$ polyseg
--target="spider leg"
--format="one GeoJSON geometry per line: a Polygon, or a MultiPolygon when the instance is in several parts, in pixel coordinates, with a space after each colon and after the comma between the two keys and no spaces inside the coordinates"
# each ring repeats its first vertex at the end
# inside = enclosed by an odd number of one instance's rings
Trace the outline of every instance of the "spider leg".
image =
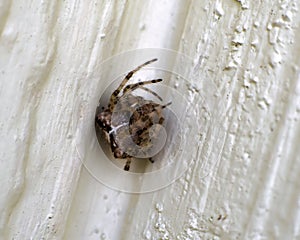
{"type": "Polygon", "coordinates": [[[144,90],[150,93],[156,97],[161,101],[164,101],[162,99],[158,94],[151,90],[145,87],[141,86],[139,88],[144,90]]]}
{"type": "MultiPolygon", "coordinates": [[[[162,125],[165,119],[162,117],[160,117],[159,122],[160,125],[162,125]]],[[[160,113],[160,115],[161,115],[161,114],[160,113]]]]}
{"type": "Polygon", "coordinates": [[[124,167],[125,172],[126,171],[129,171],[131,162],[131,158],[128,158],[124,167]]]}
{"type": "MultiPolygon", "coordinates": [[[[154,80],[143,81],[145,82],[140,82],[133,84],[127,85],[123,90],[123,95],[128,92],[131,92],[135,90],[136,89],[141,88],[145,88],[144,85],[152,84],[155,83],[160,82],[163,80],[161,79],[152,79],[154,80]]],[[[156,92],[155,94],[157,95],[156,92]]]]}
{"type": "Polygon", "coordinates": [[[158,124],[162,125],[165,119],[164,118],[162,115],[162,114],[161,110],[165,108],[170,105],[171,105],[171,102],[168,103],[164,105],[160,105],[155,107],[155,111],[158,115],[159,116],[159,120],[158,124]]]}
{"type": "Polygon", "coordinates": [[[110,134],[109,136],[110,140],[111,150],[114,154],[114,150],[116,149],[117,145],[115,141],[115,139],[114,139],[112,134],[110,134]]]}
{"type": "Polygon", "coordinates": [[[172,102],[170,102],[164,105],[161,105],[159,106],[163,109],[172,104],[172,102]]]}
{"type": "Polygon", "coordinates": [[[155,58],[153,59],[148,61],[135,68],[135,69],[129,72],[125,77],[119,86],[112,94],[110,98],[109,105],[110,111],[112,112],[117,101],[117,97],[130,78],[132,77],[134,73],[141,69],[143,67],[153,62],[157,61],[157,58],[155,58]]]}

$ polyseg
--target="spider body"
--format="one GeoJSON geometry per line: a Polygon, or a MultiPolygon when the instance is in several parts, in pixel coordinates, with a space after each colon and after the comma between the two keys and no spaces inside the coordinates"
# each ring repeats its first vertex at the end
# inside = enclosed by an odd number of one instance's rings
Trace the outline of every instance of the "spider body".
{"type": "MultiPolygon", "coordinates": [[[[153,146],[152,141],[158,136],[149,129],[156,124],[162,125],[164,121],[162,110],[170,104],[163,105],[150,100],[147,100],[142,97],[131,94],[135,89],[142,89],[150,93],[162,101],[162,98],[157,94],[151,90],[145,87],[145,85],[157,83],[162,81],[162,79],[157,79],[126,85],[131,76],[136,72],[143,67],[157,60],[158,59],[153,59],[144,63],[128,73],[119,86],[111,95],[108,106],[99,110],[96,114],[95,124],[105,135],[107,141],[110,145],[111,150],[115,158],[122,159],[126,159],[124,170],[128,171],[130,168],[131,159],[136,156],[140,156],[143,152],[147,152],[153,146]]],[[[153,162],[150,156],[149,161],[153,162]]]]}

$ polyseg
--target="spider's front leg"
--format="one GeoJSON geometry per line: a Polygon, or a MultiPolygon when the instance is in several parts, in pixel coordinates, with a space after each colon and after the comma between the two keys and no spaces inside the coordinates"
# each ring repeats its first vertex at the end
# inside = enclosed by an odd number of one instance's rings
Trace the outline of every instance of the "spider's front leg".
{"type": "Polygon", "coordinates": [[[140,85],[139,89],[143,89],[143,90],[148,92],[155,96],[156,97],[161,101],[163,101],[163,100],[158,94],[151,90],[145,87],[141,86],[140,85]]]}
{"type": "Polygon", "coordinates": [[[153,59],[148,61],[135,68],[135,69],[129,72],[125,77],[119,86],[113,93],[110,98],[109,104],[109,108],[111,112],[113,111],[114,107],[117,103],[118,96],[121,91],[129,80],[133,75],[135,73],[143,67],[154,62],[158,60],[159,59],[155,58],[153,59]]]}
{"type": "MultiPolygon", "coordinates": [[[[162,81],[162,79],[152,79],[154,80],[143,81],[145,82],[140,82],[128,85],[124,88],[123,93],[124,94],[128,92],[131,92],[139,88],[143,89],[143,90],[151,92],[153,94],[151,90],[144,87],[144,85],[157,83],[162,81]]],[[[154,95],[155,95],[159,96],[155,93],[154,95]]],[[[160,95],[159,98],[161,98],[160,95]]]]}

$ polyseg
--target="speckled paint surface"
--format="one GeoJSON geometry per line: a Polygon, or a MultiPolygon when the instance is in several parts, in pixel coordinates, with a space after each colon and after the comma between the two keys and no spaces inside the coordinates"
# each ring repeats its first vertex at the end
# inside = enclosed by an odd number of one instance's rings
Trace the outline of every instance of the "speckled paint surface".
{"type": "Polygon", "coordinates": [[[18,1],[0,2],[0,181],[2,185],[0,196],[0,239],[223,239],[300,239],[300,186],[299,182],[300,166],[300,65],[299,1],[251,1],[247,0],[197,1],[35,1],[18,1]],[[193,134],[185,137],[190,145],[187,149],[191,161],[189,167],[179,179],[169,186],[154,192],[133,194],[116,191],[98,181],[82,165],[82,157],[77,150],[78,142],[88,142],[90,136],[79,127],[74,119],[74,110],[79,108],[79,115],[83,119],[96,109],[88,109],[97,90],[107,88],[105,80],[100,79],[102,62],[113,56],[126,51],[144,48],[169,49],[182,53],[192,59],[191,64],[184,64],[180,58],[172,59],[174,68],[188,77],[187,82],[176,78],[167,84],[186,96],[198,121],[187,120],[181,125],[192,130],[193,134]],[[203,99],[211,106],[205,116],[201,110],[203,99]]]}

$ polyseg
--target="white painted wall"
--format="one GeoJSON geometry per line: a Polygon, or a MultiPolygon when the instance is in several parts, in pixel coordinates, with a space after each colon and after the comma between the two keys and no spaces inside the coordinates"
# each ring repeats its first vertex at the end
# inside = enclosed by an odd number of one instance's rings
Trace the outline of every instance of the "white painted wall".
{"type": "MultiPolygon", "coordinates": [[[[300,149],[300,69],[299,1],[293,0],[259,1],[237,0],[211,1],[95,1],[6,1],[0,2],[0,165],[1,192],[0,197],[0,239],[300,239],[300,149]],[[107,81],[100,78],[103,71],[103,61],[121,52],[143,48],[168,48],[182,53],[193,59],[189,65],[180,58],[172,59],[175,69],[189,78],[185,81],[169,81],[168,85],[186,96],[199,122],[187,119],[182,126],[194,133],[186,137],[191,164],[183,176],[168,187],[154,192],[141,194],[129,194],[114,190],[97,181],[83,166],[76,148],[79,143],[89,142],[91,137],[76,120],[87,120],[94,111],[95,98],[107,85],[107,81]],[[210,107],[206,110],[207,116],[202,115],[203,101],[210,107]]],[[[112,70],[120,73],[123,67],[135,65],[130,60],[112,70]]]]}

